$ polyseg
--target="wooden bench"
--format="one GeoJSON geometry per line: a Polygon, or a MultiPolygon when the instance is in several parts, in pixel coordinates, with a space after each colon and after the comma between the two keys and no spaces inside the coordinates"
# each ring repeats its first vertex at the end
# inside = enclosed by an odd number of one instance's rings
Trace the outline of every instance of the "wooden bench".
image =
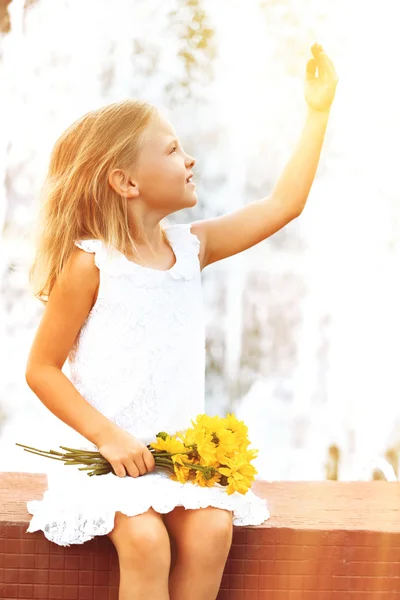
{"type": "MultiPolygon", "coordinates": [[[[382,481],[360,482],[270,482],[255,481],[252,491],[267,499],[271,517],[260,527],[234,527],[233,542],[217,600],[356,600],[400,600],[400,484],[382,481]]],[[[25,500],[40,498],[48,485],[45,474],[0,473],[0,596],[2,600],[21,599],[117,600],[119,575],[117,556],[114,547],[106,535],[81,545],[62,547],[48,541],[42,532],[26,533],[30,517],[26,510],[25,500]]]]}

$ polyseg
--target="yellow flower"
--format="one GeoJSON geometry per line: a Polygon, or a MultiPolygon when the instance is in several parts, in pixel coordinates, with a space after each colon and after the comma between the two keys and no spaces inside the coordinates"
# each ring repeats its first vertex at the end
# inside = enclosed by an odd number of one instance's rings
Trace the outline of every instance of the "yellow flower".
{"type": "Polygon", "coordinates": [[[230,456],[237,452],[238,448],[238,442],[236,437],[234,433],[226,429],[220,428],[216,433],[218,440],[217,453],[216,451],[217,459],[221,462],[223,462],[223,457],[226,455],[230,456]]]}
{"type": "Polygon", "coordinates": [[[178,453],[169,457],[172,461],[181,464],[186,457],[181,454],[187,450],[182,442],[178,440],[175,436],[167,436],[166,439],[161,438],[157,436],[157,441],[151,442],[150,446],[156,450],[161,452],[178,453]]]}
{"type": "Polygon", "coordinates": [[[187,450],[191,449],[194,457],[199,461],[204,461],[207,465],[216,460],[216,454],[217,446],[212,441],[212,435],[205,427],[199,428],[197,427],[188,429],[185,433],[180,436],[187,450]]]}
{"type": "Polygon", "coordinates": [[[195,440],[198,435],[204,436],[207,433],[207,439],[212,441],[212,442],[217,448],[216,452],[220,455],[224,455],[237,451],[238,447],[238,442],[235,433],[227,429],[224,423],[224,420],[217,416],[211,417],[207,415],[197,415],[197,423],[194,423],[194,431],[193,436],[195,440]]]}
{"type": "Polygon", "coordinates": [[[218,464],[213,465],[209,465],[205,470],[197,470],[196,473],[195,482],[202,487],[212,487],[220,481],[221,475],[217,470],[218,464]]]}
{"type": "Polygon", "coordinates": [[[190,480],[195,476],[191,477],[191,471],[190,467],[183,466],[176,464],[174,464],[174,473],[175,474],[171,475],[171,479],[178,481],[181,483],[185,483],[190,480]]]}
{"type": "Polygon", "coordinates": [[[210,464],[216,460],[216,451],[217,447],[212,441],[212,435],[205,430],[199,430],[195,435],[195,441],[197,452],[199,456],[206,464],[210,464]]]}
{"type": "Polygon", "coordinates": [[[245,494],[250,487],[257,471],[248,461],[255,457],[257,450],[251,450],[241,454],[237,454],[233,459],[227,458],[227,467],[220,467],[219,472],[227,477],[228,483],[227,493],[230,495],[236,491],[245,494]]]}
{"type": "Polygon", "coordinates": [[[220,421],[220,417],[218,416],[210,416],[206,414],[200,414],[196,416],[196,421],[191,421],[195,429],[198,428],[206,428],[211,430],[217,427],[220,421]]]}
{"type": "Polygon", "coordinates": [[[228,429],[235,433],[237,438],[240,443],[246,442],[248,446],[249,442],[248,437],[248,428],[243,421],[238,420],[233,413],[229,414],[229,412],[223,420],[223,426],[228,429]]]}
{"type": "Polygon", "coordinates": [[[186,451],[191,450],[192,450],[196,443],[196,435],[197,433],[195,429],[191,428],[190,428],[185,431],[181,431],[176,434],[178,439],[180,439],[186,448],[186,451]]]}

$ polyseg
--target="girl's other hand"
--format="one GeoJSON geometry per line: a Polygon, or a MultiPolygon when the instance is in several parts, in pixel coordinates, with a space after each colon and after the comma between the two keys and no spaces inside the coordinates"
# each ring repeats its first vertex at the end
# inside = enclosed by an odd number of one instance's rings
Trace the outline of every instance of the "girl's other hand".
{"type": "Polygon", "coordinates": [[[145,444],[123,429],[117,428],[107,435],[98,446],[98,450],[102,455],[111,465],[115,474],[119,477],[124,477],[128,475],[132,477],[137,477],[153,471],[155,467],[155,461],[151,452],[145,444]]]}
{"type": "Polygon", "coordinates": [[[318,111],[327,112],[330,110],[335,95],[338,78],[333,63],[320,44],[315,44],[310,48],[313,56],[307,63],[306,73],[305,94],[306,101],[311,108],[318,111]]]}

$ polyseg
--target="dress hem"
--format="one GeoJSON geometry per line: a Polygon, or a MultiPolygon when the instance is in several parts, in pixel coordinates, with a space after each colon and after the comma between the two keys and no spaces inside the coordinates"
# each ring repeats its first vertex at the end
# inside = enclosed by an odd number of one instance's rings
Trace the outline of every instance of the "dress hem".
{"type": "Polygon", "coordinates": [[[178,506],[182,506],[186,509],[197,509],[211,506],[232,511],[233,526],[261,525],[270,518],[266,500],[259,497],[250,489],[245,495],[238,492],[228,495],[225,489],[218,486],[204,487],[188,482],[183,484],[153,473],[141,478],[116,478],[112,475],[102,476],[101,487],[105,486],[107,477],[113,477],[113,481],[118,487],[113,494],[103,495],[96,484],[89,495],[84,495],[79,498],[60,488],[45,490],[43,500],[31,500],[26,503],[28,512],[33,515],[26,532],[31,533],[41,530],[48,540],[62,546],[68,546],[72,544],[81,544],[98,536],[106,535],[113,529],[116,511],[131,516],[142,514],[151,508],[161,514],[168,513],[178,506]]]}

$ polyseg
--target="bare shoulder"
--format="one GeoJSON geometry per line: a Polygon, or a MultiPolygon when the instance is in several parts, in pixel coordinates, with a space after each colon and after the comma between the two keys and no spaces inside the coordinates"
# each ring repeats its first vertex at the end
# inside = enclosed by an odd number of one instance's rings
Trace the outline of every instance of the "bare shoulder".
{"type": "Polygon", "coordinates": [[[30,351],[26,368],[26,379],[37,371],[37,367],[41,365],[50,365],[62,368],[81,328],[96,301],[100,278],[99,271],[94,262],[94,255],[76,247],[56,280],[50,293],[30,351]]]}
{"type": "Polygon", "coordinates": [[[58,301],[72,301],[84,313],[89,308],[88,313],[96,302],[100,279],[99,270],[95,263],[93,254],[76,247],[67,262],[52,290],[49,299],[53,296],[53,305],[58,301]]]}
{"type": "Polygon", "coordinates": [[[88,277],[97,281],[99,280],[99,269],[95,264],[93,252],[88,252],[76,246],[60,276],[60,282],[66,281],[70,280],[70,284],[72,285],[76,284],[79,280],[88,277]]]}

